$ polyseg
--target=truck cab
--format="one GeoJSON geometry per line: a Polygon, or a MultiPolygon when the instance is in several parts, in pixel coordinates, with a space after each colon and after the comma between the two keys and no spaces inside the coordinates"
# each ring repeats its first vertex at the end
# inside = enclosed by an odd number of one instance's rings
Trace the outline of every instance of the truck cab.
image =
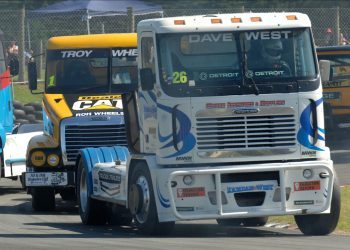
{"type": "Polygon", "coordinates": [[[335,131],[339,128],[346,128],[350,127],[350,52],[350,46],[344,45],[346,46],[332,46],[318,47],[316,48],[318,60],[325,60],[330,62],[330,74],[329,79],[324,79],[322,82],[324,92],[323,95],[325,102],[326,126],[330,132],[335,131]]]}
{"type": "MultiPolygon", "coordinates": [[[[136,44],[136,34],[126,34],[107,34],[53,37],[49,39],[46,55],[46,62],[45,83],[42,102],[43,112],[44,134],[32,138],[29,143],[27,151],[27,170],[25,174],[25,184],[32,197],[33,210],[53,210],[55,206],[55,194],[60,192],[62,199],[75,199],[75,192],[76,162],[79,150],[88,147],[93,147],[119,145],[127,145],[121,94],[131,90],[137,81],[136,44]]],[[[31,61],[28,66],[30,88],[33,93],[37,93],[36,66],[35,61],[31,61]]]]}
{"type": "Polygon", "coordinates": [[[329,150],[325,143],[324,117],[321,78],[311,28],[311,23],[307,15],[300,13],[231,13],[230,14],[204,15],[151,19],[140,21],[137,28],[138,40],[138,66],[140,79],[137,90],[123,95],[125,117],[130,155],[126,154],[127,149],[118,147],[83,150],[78,172],[79,186],[78,190],[80,213],[83,222],[87,224],[102,220],[102,216],[92,212],[103,205],[101,201],[125,206],[131,214],[135,225],[145,234],[164,234],[171,231],[176,221],[187,220],[216,219],[219,224],[235,226],[260,226],[266,224],[268,216],[281,215],[294,215],[296,222],[303,233],[311,235],[324,235],[333,231],[338,221],[340,206],[340,194],[329,150]]]}

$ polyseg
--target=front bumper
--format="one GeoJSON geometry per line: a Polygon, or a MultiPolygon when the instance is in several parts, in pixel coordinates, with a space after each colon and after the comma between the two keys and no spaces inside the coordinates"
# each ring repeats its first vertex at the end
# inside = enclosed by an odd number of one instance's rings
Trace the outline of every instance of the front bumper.
{"type": "Polygon", "coordinates": [[[334,179],[333,163],[330,159],[320,161],[312,161],[233,166],[212,168],[160,170],[157,175],[157,184],[158,207],[160,211],[160,220],[165,221],[173,219],[178,220],[212,219],[223,218],[240,218],[279,215],[286,215],[309,214],[329,213],[334,179]],[[273,172],[278,176],[274,178],[256,179],[258,173],[273,172]],[[183,178],[188,175],[193,176],[193,185],[186,185],[183,178]],[[305,178],[302,173],[306,169],[311,169],[313,174],[310,178],[305,178]],[[240,174],[244,174],[247,178],[243,180],[233,179],[240,174]],[[249,175],[255,176],[255,180],[249,180],[249,175]],[[228,176],[233,178],[225,178],[228,176]]]}

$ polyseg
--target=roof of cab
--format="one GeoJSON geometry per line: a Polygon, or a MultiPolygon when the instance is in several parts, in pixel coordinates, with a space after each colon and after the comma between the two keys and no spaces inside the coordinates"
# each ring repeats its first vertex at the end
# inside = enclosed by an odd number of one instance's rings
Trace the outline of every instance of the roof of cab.
{"type": "Polygon", "coordinates": [[[125,47],[137,47],[137,33],[112,33],[110,34],[103,34],[83,35],[65,36],[51,37],[48,41],[48,50],[63,49],[70,49],[93,48],[102,48],[125,47]]]}
{"type": "Polygon", "coordinates": [[[264,29],[274,29],[311,27],[311,22],[309,18],[306,14],[295,12],[271,12],[269,13],[240,13],[224,14],[206,15],[188,16],[164,18],[148,19],[140,21],[137,28],[140,31],[151,29],[155,29],[158,33],[177,32],[219,31],[245,30],[264,29]]]}

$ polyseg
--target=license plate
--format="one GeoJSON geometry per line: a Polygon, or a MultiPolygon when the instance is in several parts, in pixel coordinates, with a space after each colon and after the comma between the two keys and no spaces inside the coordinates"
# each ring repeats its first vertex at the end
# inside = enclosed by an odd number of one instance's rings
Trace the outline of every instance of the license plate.
{"type": "Polygon", "coordinates": [[[25,178],[26,176],[25,184],[26,182],[26,186],[65,186],[68,184],[67,173],[65,172],[53,172],[45,173],[39,172],[41,173],[26,173],[25,178]]]}

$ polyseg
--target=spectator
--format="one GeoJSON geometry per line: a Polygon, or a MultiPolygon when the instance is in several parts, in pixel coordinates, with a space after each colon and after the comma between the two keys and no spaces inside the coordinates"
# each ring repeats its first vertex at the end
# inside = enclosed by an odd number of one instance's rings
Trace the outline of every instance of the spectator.
{"type": "Polygon", "coordinates": [[[17,58],[18,54],[18,46],[16,41],[12,41],[8,49],[8,52],[9,56],[16,56],[17,58]]]}
{"type": "Polygon", "coordinates": [[[331,28],[327,28],[326,30],[325,39],[325,44],[326,46],[330,46],[333,45],[334,38],[332,29],[331,28]]]}
{"type": "Polygon", "coordinates": [[[340,33],[340,45],[349,45],[350,43],[349,42],[345,37],[343,33],[340,33]]]}

